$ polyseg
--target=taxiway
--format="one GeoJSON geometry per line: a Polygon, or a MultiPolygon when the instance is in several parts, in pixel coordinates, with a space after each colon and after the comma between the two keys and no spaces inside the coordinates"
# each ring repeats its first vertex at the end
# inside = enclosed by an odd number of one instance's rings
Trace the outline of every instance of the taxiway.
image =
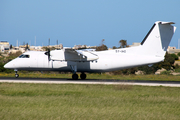
{"type": "Polygon", "coordinates": [[[121,84],[126,85],[133,85],[150,86],[159,86],[176,87],[180,87],[180,82],[178,81],[155,81],[139,80],[101,80],[95,79],[79,80],[64,79],[60,78],[61,79],[53,78],[17,78],[19,79],[15,78],[0,78],[0,82],[13,83],[33,83],[50,84],[96,84],[113,85],[121,84]]]}

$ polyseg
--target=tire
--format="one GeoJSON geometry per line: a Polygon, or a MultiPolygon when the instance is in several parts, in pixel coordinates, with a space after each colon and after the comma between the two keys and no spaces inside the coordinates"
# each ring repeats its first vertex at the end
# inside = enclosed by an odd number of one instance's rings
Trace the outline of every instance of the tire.
{"type": "Polygon", "coordinates": [[[78,80],[78,75],[77,74],[73,74],[72,77],[73,80],[78,80]]]}
{"type": "Polygon", "coordinates": [[[19,76],[19,74],[15,74],[15,77],[18,78],[19,76]]]}
{"type": "Polygon", "coordinates": [[[80,77],[82,80],[86,79],[86,74],[82,73],[80,76],[80,77]]]}

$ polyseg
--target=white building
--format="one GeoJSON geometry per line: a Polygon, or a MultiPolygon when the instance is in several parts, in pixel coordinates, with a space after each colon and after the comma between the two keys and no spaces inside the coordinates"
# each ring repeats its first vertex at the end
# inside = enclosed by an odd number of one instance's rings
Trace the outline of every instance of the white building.
{"type": "Polygon", "coordinates": [[[169,46],[168,45],[167,52],[171,54],[174,53],[176,54],[180,52],[180,49],[176,49],[176,47],[174,47],[169,46]]]}
{"type": "Polygon", "coordinates": [[[5,41],[0,41],[0,52],[5,53],[3,52],[9,51],[10,47],[10,46],[9,42],[5,41]]]}
{"type": "Polygon", "coordinates": [[[42,46],[30,46],[30,50],[33,51],[43,51],[42,46]]]}

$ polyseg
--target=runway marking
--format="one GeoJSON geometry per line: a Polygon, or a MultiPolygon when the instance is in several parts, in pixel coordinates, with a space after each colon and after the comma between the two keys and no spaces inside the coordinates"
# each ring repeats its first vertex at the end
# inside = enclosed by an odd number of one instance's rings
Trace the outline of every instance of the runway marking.
{"type": "Polygon", "coordinates": [[[99,81],[101,82],[97,81],[98,82],[94,81],[95,82],[89,81],[69,81],[71,80],[65,81],[52,81],[40,80],[42,81],[38,80],[25,80],[21,79],[23,80],[0,80],[1,83],[35,83],[50,84],[97,84],[112,85],[134,85],[149,86],[159,86],[174,87],[180,87],[180,84],[176,84],[162,83],[145,83],[129,82],[113,82],[99,81]]]}

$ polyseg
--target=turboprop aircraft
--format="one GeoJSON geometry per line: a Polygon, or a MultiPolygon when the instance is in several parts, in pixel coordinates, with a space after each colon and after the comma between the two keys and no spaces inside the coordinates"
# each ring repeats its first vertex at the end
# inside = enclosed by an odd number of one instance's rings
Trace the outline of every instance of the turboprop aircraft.
{"type": "Polygon", "coordinates": [[[139,46],[117,49],[101,51],[96,51],[93,49],[77,50],[69,48],[64,48],[60,50],[54,50],[50,51],[50,50],[44,52],[40,51],[29,51],[24,53],[18,57],[4,65],[4,68],[11,69],[15,69],[15,78],[20,77],[17,73],[18,70],[26,70],[49,71],[68,71],[73,73],[72,78],[77,80],[78,76],[75,72],[81,72],[80,79],[86,79],[86,75],[85,72],[104,72],[113,71],[117,70],[130,68],[139,66],[152,64],[160,62],[164,60],[164,56],[166,52],[168,46],[171,40],[176,28],[175,26],[172,26],[173,22],[165,22],[157,21],[152,27],[139,46]]]}

